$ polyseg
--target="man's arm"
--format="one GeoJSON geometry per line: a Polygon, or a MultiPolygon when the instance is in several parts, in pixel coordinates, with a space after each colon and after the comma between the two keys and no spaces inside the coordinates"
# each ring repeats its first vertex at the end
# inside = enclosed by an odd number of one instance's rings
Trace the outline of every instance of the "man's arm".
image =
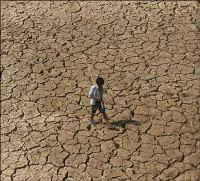
{"type": "Polygon", "coordinates": [[[90,95],[87,97],[95,99],[100,100],[100,97],[98,96],[94,96],[90,95]]]}
{"type": "Polygon", "coordinates": [[[98,100],[100,100],[100,97],[98,96],[93,95],[95,94],[95,91],[96,87],[94,86],[93,85],[90,89],[88,97],[91,98],[98,100]]]}

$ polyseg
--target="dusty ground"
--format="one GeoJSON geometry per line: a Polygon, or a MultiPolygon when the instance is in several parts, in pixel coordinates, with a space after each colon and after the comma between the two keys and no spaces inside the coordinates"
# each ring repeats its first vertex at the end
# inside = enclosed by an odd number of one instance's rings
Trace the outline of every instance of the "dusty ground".
{"type": "MultiPolygon", "coordinates": [[[[200,48],[200,36],[198,30],[200,23],[198,3],[194,1],[182,2],[126,2],[67,2],[13,2],[1,2],[2,47],[1,66],[2,70],[1,93],[1,151],[1,181],[105,181],[153,181],[158,180],[167,181],[171,180],[180,181],[200,181],[200,157],[199,96],[200,66],[199,62],[200,48]],[[106,100],[107,113],[111,119],[117,126],[117,130],[109,130],[103,125],[93,126],[89,132],[86,128],[90,110],[87,96],[91,83],[88,71],[84,61],[84,56],[88,62],[93,75],[101,74],[105,78],[106,100]]],[[[100,120],[102,115],[97,115],[95,119],[100,120]]]]}

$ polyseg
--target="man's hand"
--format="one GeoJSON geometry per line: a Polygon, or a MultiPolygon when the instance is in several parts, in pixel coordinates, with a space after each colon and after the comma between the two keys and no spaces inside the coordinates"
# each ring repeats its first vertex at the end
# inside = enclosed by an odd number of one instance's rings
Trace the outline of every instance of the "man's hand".
{"type": "Polygon", "coordinates": [[[90,98],[96,99],[98,101],[102,101],[100,97],[98,96],[87,96],[90,98]]]}
{"type": "Polygon", "coordinates": [[[102,99],[98,96],[95,97],[97,101],[100,101],[102,99]]]}

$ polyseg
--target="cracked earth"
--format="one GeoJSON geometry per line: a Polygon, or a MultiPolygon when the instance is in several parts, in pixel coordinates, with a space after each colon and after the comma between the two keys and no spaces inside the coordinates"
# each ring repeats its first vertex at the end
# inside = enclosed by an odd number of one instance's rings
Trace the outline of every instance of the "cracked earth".
{"type": "MultiPolygon", "coordinates": [[[[1,6],[1,45],[2,49],[1,62],[1,181],[8,181],[170,181],[200,181],[200,130],[199,119],[200,111],[199,107],[200,71],[200,40],[199,27],[200,23],[199,10],[199,4],[195,1],[141,2],[135,1],[109,2],[103,1],[89,2],[52,2],[2,1],[1,6]],[[105,80],[105,101],[107,113],[111,122],[116,125],[116,130],[110,130],[101,124],[87,129],[90,112],[88,93],[91,83],[90,75],[85,62],[86,58],[93,75],[101,74],[105,80]]],[[[98,113],[94,119],[101,120],[102,116],[98,113]]]]}

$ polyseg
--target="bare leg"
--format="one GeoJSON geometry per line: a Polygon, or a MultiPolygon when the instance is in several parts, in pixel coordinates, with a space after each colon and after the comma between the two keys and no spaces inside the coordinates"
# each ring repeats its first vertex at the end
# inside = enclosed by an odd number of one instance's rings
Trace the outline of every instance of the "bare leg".
{"type": "Polygon", "coordinates": [[[109,120],[107,114],[105,113],[103,113],[103,116],[106,122],[106,124],[109,124],[109,120]]]}
{"type": "Polygon", "coordinates": [[[91,121],[95,121],[93,120],[94,116],[94,113],[92,113],[91,116],[91,121]]]}

